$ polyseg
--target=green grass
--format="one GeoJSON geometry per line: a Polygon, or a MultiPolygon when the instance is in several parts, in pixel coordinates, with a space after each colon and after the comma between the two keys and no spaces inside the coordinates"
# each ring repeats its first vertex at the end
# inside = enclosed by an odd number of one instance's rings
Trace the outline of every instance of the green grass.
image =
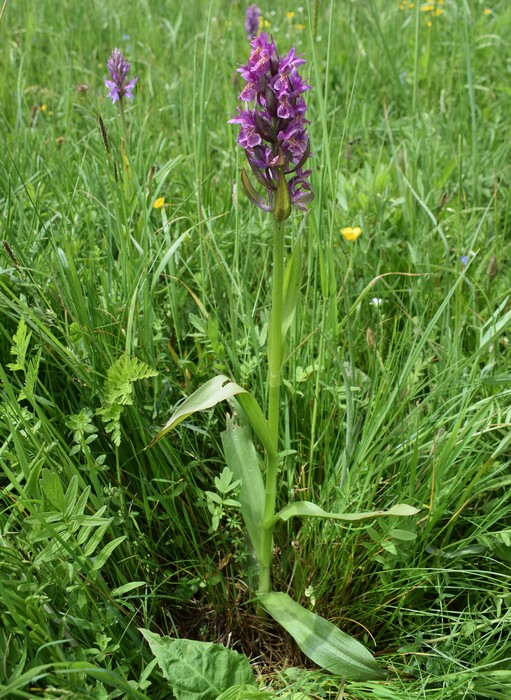
{"type": "MultiPolygon", "coordinates": [[[[224,641],[230,631],[235,649],[252,652],[242,628],[253,607],[247,600],[251,566],[239,514],[233,509],[214,533],[205,495],[223,467],[220,432],[224,428],[225,407],[189,421],[149,451],[143,450],[180,400],[217,372],[228,373],[264,403],[273,222],[244,199],[239,176],[243,161],[229,117],[236,105],[235,68],[248,58],[243,5],[219,0],[37,3],[21,0],[7,4],[0,20],[1,238],[7,243],[0,262],[0,698],[170,697],[169,689],[138,629],[224,641]],[[118,441],[99,411],[113,406],[105,384],[110,367],[128,356],[156,371],[131,383],[130,403],[120,408],[118,441]],[[105,63],[115,45],[124,50],[139,81],[126,114],[127,134],[104,86],[105,63]],[[97,118],[103,118],[111,152],[105,150],[97,118]],[[163,210],[152,208],[157,196],[166,198],[163,210]]],[[[280,501],[306,498],[332,510],[373,510],[404,501],[422,509],[419,516],[348,527],[294,519],[277,529],[274,585],[365,642],[392,671],[387,682],[350,683],[310,668],[286,670],[284,660],[260,679],[274,693],[357,699],[508,698],[511,675],[511,643],[509,639],[511,536],[509,527],[511,391],[509,328],[510,195],[509,50],[511,11],[507,1],[446,0],[439,16],[390,1],[259,3],[282,53],[297,44],[314,89],[308,94],[315,197],[305,229],[301,302],[289,336],[284,374],[280,501]],[[344,226],[361,226],[363,235],[350,244],[339,233],[344,226]]],[[[302,221],[295,213],[287,230],[290,244],[302,221]]]]}

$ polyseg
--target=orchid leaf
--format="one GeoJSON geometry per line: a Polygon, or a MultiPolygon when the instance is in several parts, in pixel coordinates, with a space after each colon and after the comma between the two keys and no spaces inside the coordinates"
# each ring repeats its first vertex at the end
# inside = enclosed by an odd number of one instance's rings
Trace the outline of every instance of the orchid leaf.
{"type": "Polygon", "coordinates": [[[239,403],[253,430],[261,442],[266,452],[270,456],[277,456],[277,447],[270,431],[268,423],[261,408],[252,394],[248,392],[238,394],[236,399],[239,403]]]}
{"type": "Polygon", "coordinates": [[[259,464],[259,459],[254,445],[252,441],[250,427],[240,414],[240,424],[232,418],[227,419],[227,428],[221,435],[224,454],[227,465],[236,479],[241,481],[238,499],[241,505],[241,511],[249,537],[258,556],[260,551],[261,537],[261,525],[263,521],[265,497],[265,488],[259,464]]]}
{"type": "Polygon", "coordinates": [[[381,668],[371,653],[358,641],[342,631],[332,623],[298,604],[285,593],[267,593],[258,595],[258,599],[267,611],[294,639],[305,655],[322,668],[347,679],[359,681],[383,679],[387,675],[385,670],[381,668]]]}
{"type": "Polygon", "coordinates": [[[248,419],[253,430],[262,443],[266,451],[271,455],[277,451],[265,417],[255,398],[247,391],[224,375],[218,375],[204,384],[180,404],[162,429],[152,440],[147,447],[151,447],[177,425],[194,413],[201,412],[210,408],[223,401],[237,396],[239,403],[248,419]]]}
{"type": "Polygon", "coordinates": [[[180,404],[162,429],[147,446],[150,447],[163,437],[171,430],[181,422],[194,413],[201,412],[210,408],[221,402],[245,391],[242,387],[237,384],[224,375],[218,375],[207,382],[188,397],[180,404]]]}
{"type": "Polygon", "coordinates": [[[297,501],[286,506],[275,516],[276,520],[286,521],[293,517],[315,517],[329,519],[333,519],[348,522],[355,522],[360,520],[369,519],[385,516],[412,516],[418,514],[420,510],[412,506],[405,504],[397,504],[386,510],[382,510],[354,513],[337,513],[327,512],[317,505],[311,502],[305,501],[297,501]]]}

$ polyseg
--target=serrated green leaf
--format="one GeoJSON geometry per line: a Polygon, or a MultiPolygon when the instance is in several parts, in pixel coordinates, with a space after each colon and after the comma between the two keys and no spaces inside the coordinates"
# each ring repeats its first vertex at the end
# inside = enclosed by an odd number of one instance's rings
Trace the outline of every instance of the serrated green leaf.
{"type": "Polygon", "coordinates": [[[35,395],[35,385],[38,378],[38,374],[42,350],[39,348],[35,356],[28,361],[25,370],[25,378],[24,387],[21,391],[18,398],[19,402],[25,399],[32,401],[35,395]]]}
{"type": "Polygon", "coordinates": [[[343,632],[329,621],[306,609],[294,601],[286,593],[268,593],[257,596],[259,600],[268,612],[295,640],[302,651],[313,661],[321,667],[344,678],[357,681],[382,679],[387,675],[371,654],[360,642],[343,632]]]}
{"type": "Polygon", "coordinates": [[[158,372],[145,363],[135,358],[125,355],[120,358],[108,369],[103,391],[103,406],[97,410],[96,414],[100,415],[105,425],[106,432],[112,434],[112,441],[118,447],[121,442],[120,420],[124,407],[133,403],[133,382],[150,377],[157,376],[158,372]]]}
{"type": "Polygon", "coordinates": [[[177,700],[216,700],[220,695],[233,686],[246,685],[255,685],[254,674],[246,656],[217,644],[185,639],[176,639],[169,637],[162,637],[145,629],[140,630],[151,649],[165,678],[169,681],[172,692],[177,700]]]}
{"type": "Polygon", "coordinates": [[[412,516],[418,514],[421,510],[406,504],[397,504],[386,510],[373,511],[356,513],[333,513],[325,511],[319,506],[311,502],[305,501],[299,501],[286,505],[275,517],[276,520],[286,521],[293,517],[316,517],[328,519],[334,519],[347,522],[354,522],[365,519],[370,519],[385,516],[412,516]]]}
{"type": "Polygon", "coordinates": [[[20,371],[25,371],[25,365],[26,355],[31,336],[31,332],[27,330],[26,322],[23,316],[20,319],[17,330],[12,339],[13,345],[11,348],[10,353],[16,357],[16,362],[12,363],[7,363],[7,367],[13,371],[22,370],[20,371]]]}

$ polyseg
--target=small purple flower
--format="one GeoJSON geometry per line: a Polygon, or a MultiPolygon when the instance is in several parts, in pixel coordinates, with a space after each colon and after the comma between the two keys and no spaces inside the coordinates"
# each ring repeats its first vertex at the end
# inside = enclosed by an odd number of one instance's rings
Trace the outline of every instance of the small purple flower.
{"type": "Polygon", "coordinates": [[[248,6],[246,10],[245,30],[249,39],[253,39],[257,35],[259,28],[259,21],[261,14],[259,7],[255,4],[248,6]]]}
{"type": "Polygon", "coordinates": [[[266,192],[266,198],[260,195],[253,186],[246,172],[242,170],[242,182],[245,192],[251,201],[263,210],[272,212],[279,221],[290,215],[290,206],[294,204],[302,211],[314,197],[309,180],[311,171],[303,168],[310,154],[310,146],[306,128],[309,122],[305,117],[307,107],[302,94],[311,88],[300,76],[296,68],[306,61],[292,48],[286,56],[279,57],[274,43],[263,33],[252,39],[250,56],[247,64],[237,69],[246,83],[238,98],[246,103],[254,102],[254,108],[237,109],[237,114],[228,123],[241,125],[237,141],[244,150],[252,173],[266,192]]]}
{"type": "Polygon", "coordinates": [[[460,260],[461,264],[465,267],[467,266],[469,261],[469,257],[466,255],[462,255],[460,258],[460,260]]]}
{"type": "Polygon", "coordinates": [[[127,76],[130,66],[126,60],[121,50],[115,47],[107,63],[107,67],[110,75],[111,80],[105,79],[105,84],[109,91],[108,95],[112,102],[122,101],[124,97],[133,99],[132,90],[138,79],[137,77],[127,83],[127,76]]]}

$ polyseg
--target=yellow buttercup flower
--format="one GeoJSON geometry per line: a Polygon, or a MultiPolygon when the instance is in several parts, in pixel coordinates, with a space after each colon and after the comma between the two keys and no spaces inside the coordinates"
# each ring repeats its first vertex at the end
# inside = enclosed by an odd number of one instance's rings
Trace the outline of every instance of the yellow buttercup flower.
{"type": "Polygon", "coordinates": [[[346,241],[353,241],[357,239],[362,233],[362,229],[359,227],[351,228],[353,227],[346,227],[341,229],[341,233],[346,241]]]}
{"type": "Polygon", "coordinates": [[[165,201],[164,197],[160,197],[156,199],[153,206],[154,209],[159,209],[163,207],[165,203],[165,201]]]}
{"type": "Polygon", "coordinates": [[[46,112],[47,110],[47,106],[46,104],[42,104],[40,107],[40,109],[42,112],[46,112]]]}
{"type": "Polygon", "coordinates": [[[295,12],[292,11],[288,11],[290,12],[287,12],[287,19],[291,22],[295,15],[295,12]]]}
{"type": "Polygon", "coordinates": [[[494,13],[493,12],[490,8],[484,8],[483,11],[483,15],[488,16],[494,13]]]}

